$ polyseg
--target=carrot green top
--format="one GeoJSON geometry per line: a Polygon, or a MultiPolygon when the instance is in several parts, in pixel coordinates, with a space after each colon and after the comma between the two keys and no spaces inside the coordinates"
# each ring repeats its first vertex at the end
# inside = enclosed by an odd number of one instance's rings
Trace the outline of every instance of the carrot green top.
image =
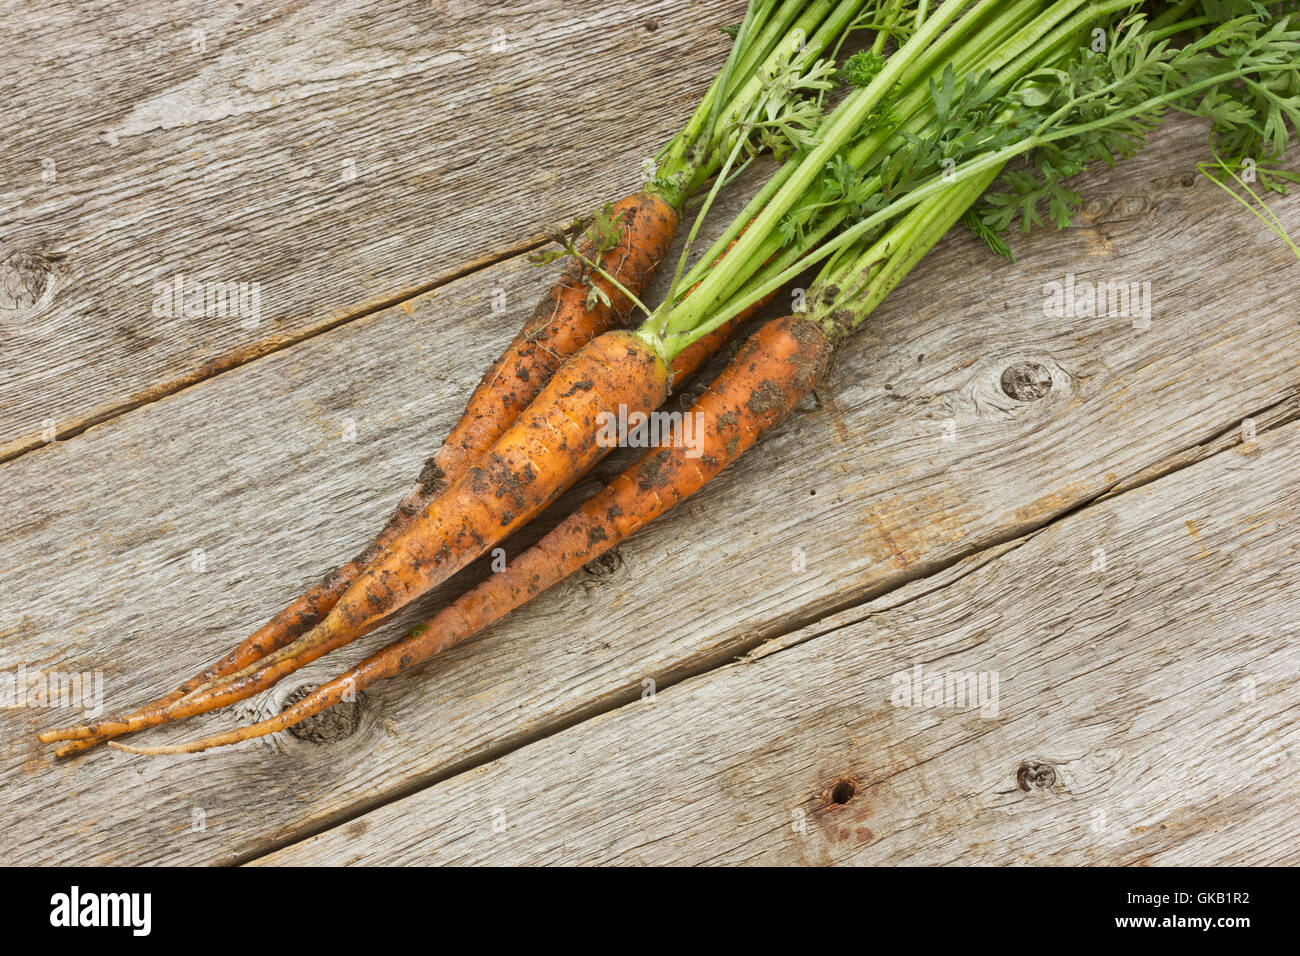
{"type": "MultiPolygon", "coordinates": [[[[938,223],[963,219],[1003,254],[1010,254],[998,235],[1019,221],[1023,229],[1039,223],[1043,203],[1058,226],[1067,224],[1080,199],[1062,183],[1091,162],[1126,156],[1139,149],[1147,132],[1171,109],[1211,118],[1220,173],[1262,154],[1275,164],[1300,118],[1300,30],[1259,10],[1232,17],[1215,4],[1180,3],[1154,20],[1131,13],[1136,0],[951,0],[916,20],[909,39],[887,57],[880,42],[852,56],[839,72],[851,89],[689,271],[684,254],[668,296],[637,331],[668,359],[812,266],[824,263],[811,302],[817,314],[840,329],[855,327],[893,284],[873,281],[893,247],[931,236],[938,223]],[[1000,174],[999,190],[974,213],[970,207],[1000,174]],[[877,242],[888,229],[892,246],[877,242]],[[1023,156],[1031,163],[1004,168],[1023,156]],[[908,214],[925,203],[926,214],[908,214]],[[909,232],[897,232],[904,216],[909,232]]],[[[744,143],[735,142],[704,204],[706,209],[744,143]]],[[[1273,186],[1290,174],[1271,169],[1273,186]]]]}

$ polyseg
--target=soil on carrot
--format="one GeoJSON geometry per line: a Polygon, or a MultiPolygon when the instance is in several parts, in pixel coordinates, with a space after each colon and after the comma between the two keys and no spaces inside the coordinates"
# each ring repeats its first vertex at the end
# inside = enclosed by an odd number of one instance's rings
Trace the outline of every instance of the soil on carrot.
{"type": "MultiPolygon", "coordinates": [[[[830,325],[833,331],[833,337],[838,340],[850,334],[854,328],[855,316],[851,310],[840,310],[829,316],[830,325]]],[[[813,334],[811,330],[801,329],[795,335],[806,335],[813,334]]]]}
{"type": "Polygon", "coordinates": [[[638,481],[638,487],[641,492],[646,492],[658,487],[662,487],[668,482],[668,476],[661,474],[663,467],[672,457],[670,450],[664,449],[646,459],[645,463],[640,469],[640,475],[638,481]]]}
{"type": "Polygon", "coordinates": [[[760,416],[772,410],[782,406],[784,397],[782,388],[768,378],[757,385],[748,399],[747,404],[751,412],[760,416]]]}
{"type": "Polygon", "coordinates": [[[437,462],[437,458],[434,456],[427,459],[422,468],[417,480],[425,496],[438,496],[445,488],[445,475],[443,470],[437,462]]]}
{"type": "Polygon", "coordinates": [[[528,504],[527,489],[532,483],[535,476],[527,466],[520,472],[514,471],[498,454],[492,454],[472,469],[473,479],[473,492],[484,497],[493,496],[509,500],[516,509],[523,510],[528,504]]]}

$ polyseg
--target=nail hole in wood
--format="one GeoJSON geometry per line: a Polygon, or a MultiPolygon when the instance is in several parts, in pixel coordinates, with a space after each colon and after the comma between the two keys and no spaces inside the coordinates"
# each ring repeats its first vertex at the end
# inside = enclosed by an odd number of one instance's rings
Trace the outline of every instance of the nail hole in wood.
{"type": "Polygon", "coordinates": [[[1057,780],[1055,768],[1051,764],[1039,761],[1024,761],[1018,767],[1016,773],[1017,784],[1022,791],[1028,792],[1034,789],[1044,790],[1049,789],[1055,785],[1057,780]]]}
{"type": "Polygon", "coordinates": [[[839,781],[833,785],[830,791],[829,796],[830,803],[842,806],[848,804],[852,800],[856,793],[856,783],[849,779],[844,779],[839,781]]]}
{"type": "Polygon", "coordinates": [[[1001,375],[1001,387],[1005,394],[1018,401],[1029,402],[1039,400],[1049,392],[1052,386],[1052,380],[1050,372],[1046,367],[1038,363],[1025,361],[1017,363],[1007,368],[1001,375]]]}

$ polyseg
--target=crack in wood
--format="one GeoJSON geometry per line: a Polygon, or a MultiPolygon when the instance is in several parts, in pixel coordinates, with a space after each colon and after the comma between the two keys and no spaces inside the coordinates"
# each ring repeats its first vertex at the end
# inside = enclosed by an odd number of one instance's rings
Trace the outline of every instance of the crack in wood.
{"type": "MultiPolygon", "coordinates": [[[[807,621],[788,621],[778,633],[752,636],[743,647],[677,670],[656,681],[656,693],[724,668],[769,657],[865,621],[871,614],[836,621],[833,627],[815,631],[816,623],[839,616],[894,592],[908,592],[904,599],[889,605],[889,611],[948,588],[958,581],[1098,503],[1135,490],[1195,464],[1229,452],[1233,446],[1213,447],[1217,439],[1233,433],[1238,424],[1221,427],[1209,440],[1192,445],[1165,459],[1170,467],[1162,469],[1160,463],[1142,471],[1142,480],[1120,481],[1069,510],[1047,518],[1029,532],[974,548],[932,570],[917,570],[892,586],[852,597],[839,606],[807,621]],[[910,590],[912,585],[934,578],[943,579],[932,587],[910,590]],[[782,643],[781,638],[811,629],[815,629],[797,640],[782,643]],[[959,575],[944,578],[945,573],[964,564],[959,575]],[[1186,457],[1198,449],[1208,449],[1201,456],[1186,457]],[[780,645],[765,653],[755,653],[774,644],[780,645]]],[[[376,799],[286,839],[246,853],[231,861],[241,866],[354,821],[374,811],[500,759],[540,741],[637,702],[640,696],[631,691],[579,709],[541,730],[519,736],[376,799]]],[[[1252,414],[1267,423],[1256,435],[1274,431],[1300,418],[1300,409],[1293,394],[1252,414]]],[[[873,785],[886,778],[872,779],[873,785]]]]}

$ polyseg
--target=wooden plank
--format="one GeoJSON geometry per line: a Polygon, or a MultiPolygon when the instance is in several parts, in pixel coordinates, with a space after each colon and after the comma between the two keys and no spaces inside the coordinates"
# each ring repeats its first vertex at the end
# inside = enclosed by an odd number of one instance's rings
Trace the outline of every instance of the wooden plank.
{"type": "MultiPolygon", "coordinates": [[[[64,716],[37,711],[0,712],[6,804],[0,811],[5,858],[27,862],[227,861],[250,857],[632,699],[649,679],[664,688],[833,611],[924,577],[964,556],[1030,531],[1163,460],[1183,454],[1296,391],[1298,331],[1279,276],[1296,267],[1272,236],[1191,173],[1204,141],[1199,127],[1176,124],[1144,158],[1080,184],[1092,201],[1085,226],[1024,241],[1019,266],[1005,267],[967,235],[950,236],[846,349],[821,396],[706,492],[619,550],[619,559],[564,586],[423,673],[370,691],[345,737],[324,745],[292,736],[192,758],[145,760],[107,751],[57,765],[32,736],[64,716]],[[1043,284],[1072,272],[1082,277],[1151,279],[1158,307],[1146,332],[1125,319],[1043,316],[1043,284]],[[1029,359],[1050,370],[1053,389],[1037,401],[1013,401],[1000,390],[1004,369],[1029,359]],[[38,834],[18,824],[34,813],[48,822],[38,834]],[[190,832],[193,811],[205,813],[205,830],[190,832]]],[[[8,665],[105,672],[110,711],[162,690],[233,643],[316,574],[351,551],[386,511],[450,421],[474,377],[506,337],[489,310],[495,288],[512,303],[532,301],[546,280],[512,259],[416,300],[303,343],[3,466],[14,507],[0,519],[0,621],[8,665]],[[188,570],[193,550],[206,551],[206,572],[188,570]]],[[[327,675],[438,606],[436,595],[373,640],[323,661],[253,706],[183,728],[186,736],[277,708],[287,692],[327,675]]],[[[1283,221],[1300,228],[1300,201],[1278,202],[1283,221]]]]}
{"type": "Polygon", "coordinates": [[[543,229],[637,188],[642,162],[683,124],[724,58],[727,41],[717,28],[738,18],[743,0],[575,5],[554,0],[349,2],[212,4],[78,5],[17,19],[0,37],[0,110],[9,146],[0,157],[0,460],[36,446],[50,426],[63,436],[330,326],[396,301],[537,241],[543,229]],[[185,281],[246,283],[243,308],[228,315],[167,316],[158,291],[179,276],[185,281]],[[628,69],[646,62],[672,63],[672,69],[628,69]]]}
{"type": "Polygon", "coordinates": [[[946,586],[910,601],[872,602],[858,609],[860,622],[822,633],[822,623],[782,650],[721,668],[524,748],[257,861],[266,864],[1063,864],[1080,865],[1293,864],[1300,860],[1295,754],[1300,741],[1300,681],[1295,650],[1300,616],[1300,543],[1294,530],[1300,515],[1300,424],[1295,423],[1057,522],[946,586]]]}

